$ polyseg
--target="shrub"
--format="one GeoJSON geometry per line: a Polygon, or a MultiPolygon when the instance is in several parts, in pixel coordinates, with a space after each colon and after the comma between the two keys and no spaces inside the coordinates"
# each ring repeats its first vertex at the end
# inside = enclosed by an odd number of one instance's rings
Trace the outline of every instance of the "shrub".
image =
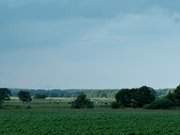
{"type": "Polygon", "coordinates": [[[94,108],[94,103],[88,99],[86,103],[86,107],[89,108],[94,108]]]}
{"type": "Polygon", "coordinates": [[[30,93],[31,92],[25,91],[19,91],[18,94],[19,99],[23,102],[26,103],[24,102],[28,103],[32,101],[32,99],[30,93]]]}
{"type": "Polygon", "coordinates": [[[175,104],[176,102],[176,97],[174,92],[170,92],[164,97],[174,102],[175,104]]]}
{"type": "Polygon", "coordinates": [[[168,91],[170,92],[166,95],[166,98],[170,100],[176,104],[176,106],[180,106],[180,85],[179,85],[176,87],[177,88],[172,91],[168,91]]]}
{"type": "Polygon", "coordinates": [[[9,89],[5,88],[0,88],[0,108],[1,108],[4,101],[6,100],[10,100],[11,91],[9,89]]]}
{"type": "Polygon", "coordinates": [[[120,104],[114,101],[114,102],[111,103],[111,107],[114,109],[120,108],[120,104]]]}
{"type": "Polygon", "coordinates": [[[158,99],[153,102],[150,104],[145,106],[144,108],[149,109],[168,109],[174,106],[175,106],[174,102],[173,102],[170,100],[166,98],[160,98],[162,99],[158,99]]]}
{"type": "Polygon", "coordinates": [[[172,101],[178,106],[180,106],[180,85],[178,85],[174,91],[168,93],[168,95],[166,97],[172,101]]]}
{"type": "Polygon", "coordinates": [[[87,98],[85,94],[81,93],[77,98],[76,100],[72,102],[72,108],[93,108],[94,107],[94,103],[88,99],[87,98]]]}
{"type": "Polygon", "coordinates": [[[26,108],[27,109],[31,109],[32,108],[29,104],[26,108]]]}

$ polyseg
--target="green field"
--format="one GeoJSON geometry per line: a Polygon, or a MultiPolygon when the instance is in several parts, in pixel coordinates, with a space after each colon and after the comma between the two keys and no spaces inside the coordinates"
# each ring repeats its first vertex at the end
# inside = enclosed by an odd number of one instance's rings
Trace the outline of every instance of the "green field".
{"type": "Polygon", "coordinates": [[[140,110],[132,111],[134,110],[118,110],[118,111],[98,109],[96,110],[76,110],[66,109],[68,110],[54,111],[45,111],[47,112],[41,111],[35,112],[31,110],[11,112],[9,111],[0,111],[0,134],[3,135],[134,135],[132,134],[139,135],[180,135],[180,112],[174,112],[168,111],[170,112],[159,111],[155,112],[151,111],[148,112],[140,110]]]}
{"type": "Polygon", "coordinates": [[[92,109],[81,109],[79,110],[75,109],[71,109],[69,103],[70,99],[50,99],[43,101],[39,100],[33,101],[31,109],[26,109],[22,103],[15,99],[11,101],[6,103],[3,109],[0,109],[0,135],[180,135],[180,112],[177,110],[164,111],[160,110],[156,111],[150,111],[138,109],[124,109],[114,110],[107,106],[102,106],[104,100],[96,99],[97,101],[101,101],[101,105],[96,105],[96,108],[92,109]]]}

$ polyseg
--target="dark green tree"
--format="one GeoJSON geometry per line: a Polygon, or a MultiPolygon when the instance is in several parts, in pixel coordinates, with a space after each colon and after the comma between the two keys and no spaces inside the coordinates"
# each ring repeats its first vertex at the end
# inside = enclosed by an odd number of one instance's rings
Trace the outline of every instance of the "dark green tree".
{"type": "Polygon", "coordinates": [[[34,98],[37,99],[43,99],[47,98],[47,95],[45,94],[37,94],[39,93],[35,94],[34,98]]]}
{"type": "Polygon", "coordinates": [[[119,91],[115,96],[116,101],[117,103],[122,105],[126,107],[130,106],[131,100],[131,94],[130,89],[123,89],[119,91]]]}
{"type": "Polygon", "coordinates": [[[3,102],[6,100],[10,100],[11,91],[7,88],[0,88],[0,107],[2,107],[3,102]]]}
{"type": "Polygon", "coordinates": [[[30,104],[29,104],[32,100],[31,95],[29,91],[19,91],[18,94],[19,99],[24,103],[28,104],[27,108],[30,108],[30,104]]]}
{"type": "Polygon", "coordinates": [[[76,100],[72,102],[72,107],[75,108],[93,108],[94,107],[94,103],[91,101],[90,102],[90,98],[89,100],[86,95],[83,93],[81,93],[76,99],[76,100]]]}
{"type": "Polygon", "coordinates": [[[131,97],[137,102],[137,106],[139,107],[143,107],[145,104],[149,104],[154,101],[156,97],[155,96],[156,93],[155,93],[154,89],[146,86],[143,86],[141,87],[135,91],[134,95],[131,97]]]}
{"type": "Polygon", "coordinates": [[[174,91],[174,95],[176,104],[179,105],[180,105],[180,85],[178,85],[174,91]]]}
{"type": "Polygon", "coordinates": [[[175,103],[176,103],[176,96],[174,92],[169,91],[167,95],[164,97],[170,100],[175,103]]]}
{"type": "Polygon", "coordinates": [[[165,97],[158,99],[154,101],[150,104],[145,105],[144,108],[147,109],[169,109],[175,106],[174,102],[173,102],[167,98],[163,98],[165,97]]]}
{"type": "Polygon", "coordinates": [[[146,86],[142,86],[144,87],[129,89],[123,89],[118,92],[115,96],[116,102],[121,105],[127,107],[142,107],[147,104],[149,104],[154,101],[156,97],[156,93],[155,92],[152,88],[146,86]]]}
{"type": "Polygon", "coordinates": [[[174,91],[169,91],[169,92],[166,97],[167,98],[172,101],[178,106],[180,105],[180,85],[178,85],[174,91]]]}

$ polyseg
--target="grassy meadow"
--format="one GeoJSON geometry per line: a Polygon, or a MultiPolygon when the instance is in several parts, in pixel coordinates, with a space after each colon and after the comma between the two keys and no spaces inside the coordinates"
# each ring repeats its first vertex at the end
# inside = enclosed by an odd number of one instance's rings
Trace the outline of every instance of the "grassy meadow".
{"type": "Polygon", "coordinates": [[[70,103],[74,98],[51,98],[44,100],[35,100],[31,103],[32,109],[26,109],[25,105],[15,98],[12,98],[12,100],[5,103],[4,108],[0,109],[0,135],[64,135],[180,135],[180,112],[177,110],[155,110],[157,111],[138,109],[111,109],[108,104],[114,99],[103,99],[97,98],[92,100],[96,103],[94,109],[74,109],[70,108],[70,103]]]}

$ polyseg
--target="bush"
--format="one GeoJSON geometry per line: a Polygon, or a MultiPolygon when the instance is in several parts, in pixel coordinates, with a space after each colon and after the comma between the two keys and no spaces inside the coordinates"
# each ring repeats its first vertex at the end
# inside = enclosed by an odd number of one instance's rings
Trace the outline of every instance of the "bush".
{"type": "Polygon", "coordinates": [[[180,106],[180,85],[178,85],[176,89],[174,91],[170,91],[167,95],[166,98],[170,99],[172,101],[177,105],[175,106],[180,106]]]}
{"type": "Polygon", "coordinates": [[[29,91],[19,91],[18,94],[19,100],[23,101],[22,102],[27,104],[27,107],[25,108],[29,109],[32,107],[30,107],[30,103],[32,100],[31,95],[29,91]]]}
{"type": "Polygon", "coordinates": [[[87,99],[86,107],[89,108],[94,108],[94,103],[92,101],[88,100],[87,99]]]}
{"type": "Polygon", "coordinates": [[[87,98],[85,94],[81,93],[77,98],[76,100],[72,102],[72,108],[93,108],[94,107],[94,103],[88,99],[87,98]]]}
{"type": "Polygon", "coordinates": [[[1,108],[4,101],[6,100],[10,100],[11,91],[9,89],[5,88],[0,88],[0,108],[1,108]]]}
{"type": "Polygon", "coordinates": [[[164,97],[170,100],[175,103],[176,103],[176,97],[174,92],[170,92],[164,97]]]}
{"type": "Polygon", "coordinates": [[[19,99],[24,103],[28,103],[32,101],[31,95],[29,91],[19,91],[18,94],[19,99]]]}
{"type": "Polygon", "coordinates": [[[112,101],[111,107],[114,109],[120,108],[120,104],[114,101],[113,103],[112,101]]]}
{"type": "Polygon", "coordinates": [[[31,109],[32,107],[28,105],[26,108],[27,109],[31,109]]]}
{"type": "Polygon", "coordinates": [[[149,109],[168,109],[173,107],[174,106],[175,106],[174,102],[173,102],[170,100],[166,98],[161,98],[163,99],[158,99],[153,102],[150,104],[145,106],[144,108],[149,109]]]}

